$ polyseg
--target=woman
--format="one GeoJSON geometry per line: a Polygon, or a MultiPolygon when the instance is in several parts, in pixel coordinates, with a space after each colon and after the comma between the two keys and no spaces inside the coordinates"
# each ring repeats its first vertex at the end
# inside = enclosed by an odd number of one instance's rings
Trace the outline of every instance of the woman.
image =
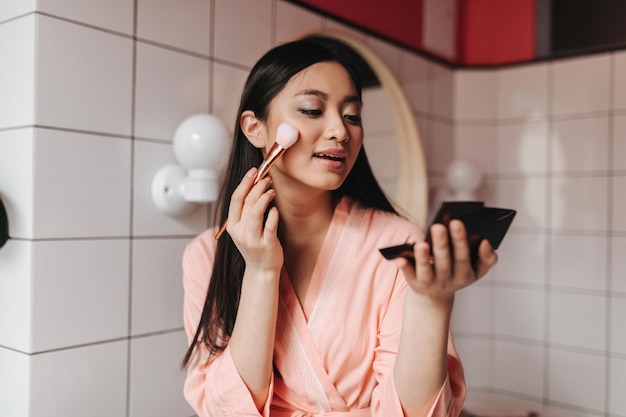
{"type": "Polygon", "coordinates": [[[215,230],[208,230],[189,243],[183,258],[185,298],[184,321],[190,344],[185,361],[188,371],[184,395],[200,417],[215,416],[458,416],[466,393],[462,366],[448,334],[454,293],[484,275],[497,259],[487,240],[481,244],[477,272],[471,268],[463,224],[455,220],[449,224],[454,259],[448,247],[448,232],[443,225],[432,226],[433,257],[420,229],[397,215],[373,176],[363,148],[360,85],[349,63],[339,54],[311,41],[297,41],[273,48],[251,70],[243,92],[230,160],[218,205],[218,221],[228,221],[227,233],[215,242],[215,230]],[[254,184],[255,169],[274,142],[278,126],[285,121],[299,130],[299,140],[284,154],[266,178],[254,184]],[[378,252],[378,248],[415,241],[415,265],[403,259],[388,262],[378,252]]]}

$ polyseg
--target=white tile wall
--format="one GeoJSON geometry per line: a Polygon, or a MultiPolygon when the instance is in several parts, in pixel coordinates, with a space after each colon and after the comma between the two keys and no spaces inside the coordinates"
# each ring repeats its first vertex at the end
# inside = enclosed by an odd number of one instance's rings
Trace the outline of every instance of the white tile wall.
{"type": "Polygon", "coordinates": [[[40,125],[124,135],[129,135],[131,128],[132,68],[132,41],[127,38],[41,15],[37,16],[37,56],[36,123],[40,125]]]}
{"type": "Polygon", "coordinates": [[[503,341],[495,341],[494,368],[494,385],[503,390],[536,398],[541,398],[543,393],[543,383],[544,361],[543,350],[540,346],[516,344],[503,341]]]}
{"type": "Polygon", "coordinates": [[[551,135],[552,155],[552,167],[554,172],[577,172],[604,171],[608,168],[609,148],[609,117],[595,117],[593,118],[582,118],[570,120],[555,121],[551,135]]]}
{"type": "Polygon", "coordinates": [[[567,177],[565,178],[556,178],[551,181],[551,197],[552,201],[551,214],[551,227],[558,229],[598,231],[607,229],[608,213],[608,190],[607,177],[567,177]]]}
{"type": "Polygon", "coordinates": [[[500,70],[495,73],[496,103],[496,116],[498,120],[515,119],[533,120],[545,118],[548,114],[548,94],[549,64],[533,64],[500,70]]]}
{"type": "Polygon", "coordinates": [[[494,120],[496,112],[495,89],[494,90],[495,79],[495,75],[493,71],[474,70],[459,70],[454,73],[454,96],[453,94],[454,111],[453,115],[456,121],[490,121],[494,120]]]}
{"type": "Polygon", "coordinates": [[[540,122],[536,123],[514,124],[499,125],[495,129],[495,138],[493,146],[494,151],[485,153],[494,155],[494,168],[496,173],[518,174],[546,174],[548,167],[548,147],[548,133],[549,127],[547,123],[540,122]]]}
{"type": "Polygon", "coordinates": [[[205,55],[210,55],[212,27],[211,0],[189,0],[185,2],[185,7],[181,7],[179,2],[159,0],[138,0],[137,5],[138,10],[137,29],[138,38],[162,44],[205,55]]]}
{"type": "Polygon", "coordinates": [[[46,129],[36,129],[34,133],[34,200],[33,237],[40,238],[107,236],[127,236],[130,228],[130,194],[131,140],[46,129]]]}
{"type": "Polygon", "coordinates": [[[33,236],[33,227],[34,197],[33,188],[34,160],[33,156],[34,148],[33,134],[34,130],[30,128],[0,131],[0,194],[3,198],[9,221],[10,236],[14,238],[28,238],[33,236]]]}
{"type": "Polygon", "coordinates": [[[179,328],[183,326],[181,313],[183,295],[182,284],[182,253],[189,239],[138,239],[133,241],[132,287],[131,334],[137,335],[179,328]],[[159,280],[153,279],[160,276],[164,278],[159,280]]]}
{"type": "Polygon", "coordinates": [[[32,317],[31,301],[32,297],[32,248],[33,244],[30,242],[10,239],[0,251],[0,345],[21,352],[29,352],[33,336],[30,328],[32,317]]]}
{"type": "Polygon", "coordinates": [[[137,66],[135,120],[135,133],[137,137],[171,141],[178,125],[187,117],[196,113],[205,113],[209,111],[209,88],[210,70],[209,60],[169,50],[143,43],[137,43],[137,66]]]}
{"type": "Polygon", "coordinates": [[[549,353],[549,381],[548,385],[549,399],[561,403],[593,410],[603,410],[605,405],[606,381],[605,363],[606,358],[602,356],[552,349],[549,353]]]}
{"type": "Polygon", "coordinates": [[[608,285],[607,254],[607,239],[603,236],[578,236],[554,234],[551,238],[551,252],[550,275],[552,285],[590,290],[606,291],[608,285]]]}
{"type": "Polygon", "coordinates": [[[545,294],[540,290],[516,288],[496,287],[494,294],[494,312],[497,312],[494,316],[495,330],[496,334],[517,338],[538,341],[544,340],[545,312],[545,294]]]}
{"type": "Polygon", "coordinates": [[[626,356],[626,322],[623,317],[626,317],[626,298],[621,298],[615,297],[610,299],[611,307],[610,318],[611,316],[610,331],[610,344],[609,348],[611,352],[618,353],[626,356]]]}
{"type": "Polygon", "coordinates": [[[323,18],[318,14],[293,4],[280,1],[276,4],[276,41],[279,43],[287,42],[301,37],[305,34],[320,32],[323,26],[323,18]]]}
{"type": "MultiPolygon", "coordinates": [[[[11,100],[0,100],[0,129],[8,127],[23,126],[33,124],[35,103],[34,99],[35,89],[35,33],[36,19],[32,14],[0,25],[0,54],[3,63],[0,67],[0,90],[5,97],[11,97],[11,100]],[[20,39],[19,43],[13,40],[20,39]]],[[[0,4],[0,17],[2,12],[0,4]]]]}
{"type": "Polygon", "coordinates": [[[484,389],[493,386],[492,379],[492,375],[494,364],[492,351],[493,349],[491,341],[483,339],[476,339],[457,337],[455,343],[463,364],[466,381],[469,387],[473,389],[484,389]]]}
{"type": "Polygon", "coordinates": [[[216,58],[250,67],[273,45],[271,21],[274,0],[215,0],[214,51],[216,58]]]}
{"type": "Polygon", "coordinates": [[[129,306],[129,242],[125,240],[108,239],[103,240],[42,241],[33,243],[32,298],[31,302],[32,318],[31,332],[33,340],[30,352],[38,352],[121,338],[128,334],[129,306]]]}
{"type": "Polygon", "coordinates": [[[127,366],[128,344],[127,340],[39,354],[31,357],[31,378],[30,415],[41,417],[76,416],[110,417],[125,416],[127,389],[127,366]]]}
{"type": "Polygon", "coordinates": [[[615,78],[613,88],[613,108],[617,110],[626,110],[626,51],[622,51],[614,53],[613,58],[613,73],[615,78]]]}
{"type": "Polygon", "coordinates": [[[489,285],[484,285],[481,283],[472,286],[455,296],[455,304],[451,327],[453,331],[459,330],[464,333],[487,334],[492,332],[492,326],[494,307],[492,306],[494,297],[493,288],[489,285]]]}
{"type": "Polygon", "coordinates": [[[549,313],[550,327],[550,341],[555,344],[599,350],[604,350],[606,346],[606,297],[586,294],[551,292],[549,296],[550,309],[549,313]]]}
{"type": "Polygon", "coordinates": [[[623,394],[623,389],[626,385],[626,359],[612,358],[609,361],[610,384],[609,403],[609,407],[608,411],[614,415],[619,415],[621,416],[626,415],[626,398],[623,394]]]}
{"type": "Polygon", "coordinates": [[[485,148],[493,150],[495,146],[495,130],[493,126],[482,126],[460,125],[454,127],[454,142],[455,158],[465,160],[473,164],[482,174],[487,175],[494,172],[495,152],[484,152],[485,148]]]}
{"type": "Polygon", "coordinates": [[[620,292],[626,295],[626,257],[623,255],[626,254],[626,237],[613,237],[611,240],[611,262],[610,266],[611,272],[611,289],[615,292],[620,292]]]}
{"type": "Polygon", "coordinates": [[[553,74],[550,93],[552,97],[552,114],[559,115],[595,112],[606,112],[610,107],[609,93],[610,73],[610,58],[608,54],[601,54],[588,57],[574,58],[558,61],[552,64],[553,74]]]}
{"type": "Polygon", "coordinates": [[[134,0],[91,0],[87,1],[77,0],[39,0],[37,6],[37,10],[45,13],[114,31],[120,32],[130,35],[133,33],[133,16],[134,0]]]}
{"type": "Polygon", "coordinates": [[[23,0],[21,1],[5,1],[0,4],[0,21],[8,20],[29,13],[33,12],[36,8],[36,0],[23,0]]]}
{"type": "Polygon", "coordinates": [[[140,337],[131,341],[130,417],[177,416],[185,417],[195,415],[182,395],[185,372],[179,367],[186,350],[186,337],[183,331],[179,331],[146,338],[140,337]]]}
{"type": "Polygon", "coordinates": [[[238,122],[237,109],[238,111],[240,93],[243,89],[248,73],[248,71],[215,62],[213,66],[213,85],[212,94],[213,100],[212,109],[212,113],[219,117],[225,124],[229,131],[233,132],[235,127],[238,122]],[[239,93],[234,94],[235,91],[239,93]]]}
{"type": "Polygon", "coordinates": [[[546,283],[546,270],[548,237],[542,234],[528,233],[521,233],[511,230],[503,241],[498,249],[499,258],[498,262],[494,268],[496,275],[495,279],[499,282],[521,284],[535,287],[546,283]]]}
{"type": "Polygon", "coordinates": [[[613,201],[612,210],[612,223],[614,231],[626,232],[626,176],[613,177],[612,190],[613,201]]]}
{"type": "Polygon", "coordinates": [[[499,207],[506,207],[515,208],[517,213],[512,226],[516,227],[533,228],[542,228],[547,225],[546,202],[546,190],[547,184],[545,179],[541,178],[530,178],[512,179],[505,178],[489,180],[488,182],[493,194],[490,204],[499,207]]]}
{"type": "Polygon", "coordinates": [[[31,369],[29,356],[17,351],[0,347],[0,379],[0,415],[5,416],[28,417],[29,389],[31,369]]]}
{"type": "Polygon", "coordinates": [[[432,65],[427,59],[406,53],[402,55],[401,69],[401,73],[399,78],[402,83],[404,92],[410,105],[414,112],[427,113],[431,113],[433,99],[431,91],[432,87],[431,83],[432,71],[432,65]]]}
{"type": "Polygon", "coordinates": [[[612,168],[616,170],[626,171],[626,115],[620,115],[613,118],[612,145],[612,168]]]}

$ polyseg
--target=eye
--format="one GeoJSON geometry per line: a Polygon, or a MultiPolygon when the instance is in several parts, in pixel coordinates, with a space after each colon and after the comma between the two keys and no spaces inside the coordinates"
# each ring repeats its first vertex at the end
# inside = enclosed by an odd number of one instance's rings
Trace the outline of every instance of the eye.
{"type": "Polygon", "coordinates": [[[362,119],[360,115],[358,114],[354,115],[348,114],[343,116],[349,123],[354,124],[361,124],[362,119]]]}
{"type": "Polygon", "coordinates": [[[299,109],[299,111],[303,114],[307,116],[313,117],[317,117],[322,115],[322,111],[317,109],[299,109]]]}

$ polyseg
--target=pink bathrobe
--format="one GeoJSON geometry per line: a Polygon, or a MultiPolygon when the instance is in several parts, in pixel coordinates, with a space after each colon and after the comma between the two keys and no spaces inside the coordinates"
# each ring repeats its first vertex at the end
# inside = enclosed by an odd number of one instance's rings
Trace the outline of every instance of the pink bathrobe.
{"type": "MultiPolygon", "coordinates": [[[[284,268],[281,275],[279,312],[274,353],[275,374],[272,379],[267,403],[260,414],[237,371],[228,348],[219,356],[210,359],[206,348],[201,345],[189,367],[184,390],[185,397],[200,417],[254,416],[291,417],[318,416],[359,416],[402,417],[403,413],[394,385],[393,368],[399,341],[405,294],[408,287],[399,269],[380,255],[378,248],[424,239],[422,231],[414,225],[394,215],[360,208],[345,197],[337,207],[314,270],[305,300],[300,303],[284,268]]],[[[201,234],[188,245],[183,258],[184,280],[184,324],[190,343],[196,330],[205,300],[215,252],[214,230],[210,230],[201,234]]],[[[465,395],[465,383],[461,363],[450,337],[448,348],[448,375],[428,416],[456,417],[460,414],[465,395]]]]}

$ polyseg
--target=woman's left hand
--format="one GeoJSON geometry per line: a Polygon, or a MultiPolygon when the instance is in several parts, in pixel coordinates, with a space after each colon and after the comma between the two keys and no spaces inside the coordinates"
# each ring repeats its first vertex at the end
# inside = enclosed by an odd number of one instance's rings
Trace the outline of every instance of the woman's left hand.
{"type": "Polygon", "coordinates": [[[479,257],[475,269],[471,265],[469,246],[464,225],[460,220],[452,220],[449,224],[452,251],[450,251],[447,228],[441,224],[433,224],[430,230],[433,249],[431,258],[429,244],[425,242],[417,242],[414,248],[415,266],[405,260],[399,261],[406,280],[413,291],[417,293],[439,301],[452,300],[455,292],[473,283],[486,274],[497,261],[497,254],[486,239],[481,242],[478,252],[479,257]]]}

